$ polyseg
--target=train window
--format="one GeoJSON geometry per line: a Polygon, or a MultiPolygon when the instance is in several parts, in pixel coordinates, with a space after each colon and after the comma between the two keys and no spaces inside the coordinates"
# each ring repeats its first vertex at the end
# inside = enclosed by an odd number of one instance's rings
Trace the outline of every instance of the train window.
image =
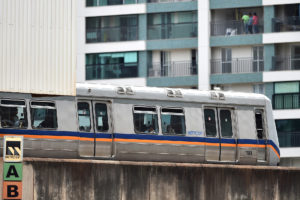
{"type": "Polygon", "coordinates": [[[216,137],[217,136],[216,121],[215,114],[215,110],[213,109],[205,109],[204,112],[205,122],[206,136],[212,137],[216,137]]]}
{"type": "Polygon", "coordinates": [[[135,106],[133,111],[134,113],[134,124],[135,132],[138,133],[145,133],[156,134],[159,132],[158,123],[158,119],[157,112],[155,107],[149,107],[135,106]]]}
{"type": "Polygon", "coordinates": [[[223,137],[232,137],[233,135],[232,128],[231,111],[229,110],[220,110],[220,119],[221,133],[223,137]]]}
{"type": "Polygon", "coordinates": [[[44,128],[49,129],[53,129],[57,128],[57,114],[55,104],[51,102],[31,102],[31,120],[32,128],[37,129],[42,129],[44,128]]]}
{"type": "Polygon", "coordinates": [[[25,101],[9,100],[1,100],[0,105],[0,113],[1,127],[6,128],[27,128],[27,117],[26,106],[25,101]]]}
{"type": "Polygon", "coordinates": [[[162,133],[165,135],[182,135],[186,133],[185,122],[185,118],[184,114],[183,109],[179,108],[162,108],[161,111],[161,115],[162,133]]]}
{"type": "Polygon", "coordinates": [[[109,128],[108,124],[108,120],[107,105],[102,103],[96,103],[95,106],[96,125],[98,131],[107,131],[109,128]]]}
{"type": "Polygon", "coordinates": [[[264,135],[264,131],[263,118],[263,110],[255,110],[255,117],[256,125],[257,135],[258,139],[263,139],[264,135]]]}
{"type": "Polygon", "coordinates": [[[78,116],[79,130],[82,131],[90,132],[91,128],[90,112],[90,108],[89,103],[85,102],[78,102],[78,116]]]}

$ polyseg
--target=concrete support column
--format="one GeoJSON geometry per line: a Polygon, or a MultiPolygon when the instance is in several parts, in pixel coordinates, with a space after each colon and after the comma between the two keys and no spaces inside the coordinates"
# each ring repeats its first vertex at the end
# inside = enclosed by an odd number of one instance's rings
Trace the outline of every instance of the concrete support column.
{"type": "Polygon", "coordinates": [[[276,17],[275,16],[275,7],[273,6],[264,6],[264,33],[268,33],[272,32],[272,18],[276,17]]]}
{"type": "Polygon", "coordinates": [[[147,38],[147,18],[146,14],[142,14],[138,16],[138,39],[141,40],[146,40],[147,38]]]}
{"type": "Polygon", "coordinates": [[[265,94],[272,102],[272,97],[274,93],[274,90],[273,83],[266,83],[264,84],[265,90],[265,94]]]}
{"type": "Polygon", "coordinates": [[[147,52],[145,51],[142,51],[138,52],[139,59],[138,64],[138,77],[147,77],[147,52]]]}
{"type": "Polygon", "coordinates": [[[274,55],[275,57],[275,45],[273,44],[265,44],[264,47],[264,71],[271,71],[271,70],[273,66],[273,62],[272,61],[274,55]]]}
{"type": "Polygon", "coordinates": [[[210,46],[210,18],[211,16],[210,11],[209,0],[204,0],[198,3],[198,88],[201,90],[206,90],[210,89],[210,59],[211,55],[210,46]]]}

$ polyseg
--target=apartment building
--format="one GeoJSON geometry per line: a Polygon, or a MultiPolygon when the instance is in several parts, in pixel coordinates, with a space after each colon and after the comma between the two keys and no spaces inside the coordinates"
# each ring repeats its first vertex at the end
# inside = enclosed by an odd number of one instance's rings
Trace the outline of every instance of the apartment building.
{"type": "Polygon", "coordinates": [[[209,81],[212,87],[217,86],[225,90],[249,92],[262,93],[269,97],[272,101],[281,150],[281,164],[285,165],[300,166],[300,9],[299,0],[279,0],[275,1],[271,0],[253,0],[249,1],[223,0],[209,0],[209,7],[210,11],[206,19],[199,21],[198,26],[202,23],[209,22],[209,30],[201,30],[210,33],[208,38],[209,42],[210,54],[208,57],[202,57],[199,53],[199,60],[210,59],[209,81]],[[258,24],[250,28],[245,26],[242,19],[243,15],[249,15],[250,14],[258,16],[258,24]]]}
{"type": "Polygon", "coordinates": [[[77,82],[82,82],[107,83],[137,85],[197,88],[198,83],[197,48],[198,44],[197,7],[197,1],[193,1],[189,0],[185,1],[171,2],[163,0],[81,0],[79,5],[78,28],[78,39],[79,37],[77,82]]]}
{"type": "Polygon", "coordinates": [[[225,90],[262,93],[272,100],[281,149],[282,165],[300,165],[300,19],[299,0],[252,0],[248,1],[236,0],[204,0],[200,2],[193,0],[80,0],[78,8],[78,40],[77,63],[77,82],[84,82],[173,87],[207,89],[217,86],[225,90]],[[258,24],[250,30],[243,22],[242,16],[250,13],[257,16],[258,24]]]}

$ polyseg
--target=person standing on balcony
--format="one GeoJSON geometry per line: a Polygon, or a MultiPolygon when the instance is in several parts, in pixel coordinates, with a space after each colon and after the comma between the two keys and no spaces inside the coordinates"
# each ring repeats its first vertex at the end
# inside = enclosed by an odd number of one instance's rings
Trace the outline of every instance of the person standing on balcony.
{"type": "Polygon", "coordinates": [[[248,34],[248,29],[249,17],[245,12],[243,16],[242,15],[242,19],[244,26],[244,33],[248,34]]]}
{"type": "Polygon", "coordinates": [[[254,11],[253,16],[253,32],[255,33],[259,33],[258,24],[258,17],[254,11]]]}
{"type": "Polygon", "coordinates": [[[249,13],[249,18],[248,25],[248,29],[249,33],[251,33],[252,35],[253,31],[252,27],[253,25],[253,17],[251,13],[249,13]]]}

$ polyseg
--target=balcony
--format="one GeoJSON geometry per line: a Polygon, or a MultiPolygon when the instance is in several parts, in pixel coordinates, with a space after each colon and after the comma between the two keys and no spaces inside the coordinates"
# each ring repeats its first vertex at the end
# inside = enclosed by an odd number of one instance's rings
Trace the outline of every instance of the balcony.
{"type": "Polygon", "coordinates": [[[110,27],[98,29],[87,29],[86,32],[86,42],[88,43],[105,42],[124,41],[129,41],[138,40],[138,26],[126,26],[122,27],[110,27]]]}
{"type": "Polygon", "coordinates": [[[287,93],[285,94],[274,94],[273,97],[273,109],[299,109],[300,107],[300,93],[287,93]]]}
{"type": "Polygon", "coordinates": [[[253,73],[260,72],[264,71],[264,61],[262,60],[255,60],[252,58],[235,58],[229,61],[224,61],[221,59],[217,59],[211,60],[211,74],[230,74],[249,73],[253,73]]]}
{"type": "MultiPolygon", "coordinates": [[[[235,20],[231,20],[229,21],[225,21],[211,22],[211,36],[230,36],[246,34],[246,33],[243,22],[241,21],[235,20]]],[[[258,32],[254,34],[262,33],[263,33],[263,26],[264,25],[260,24],[258,26],[258,32]]],[[[253,30],[254,30],[252,26],[252,34],[253,33],[254,33],[253,30]]],[[[251,34],[251,33],[247,33],[250,34],[251,34]]]]}
{"type": "Polygon", "coordinates": [[[147,3],[168,3],[181,2],[185,2],[196,1],[198,0],[147,0],[147,3]]]}
{"type": "Polygon", "coordinates": [[[289,133],[283,132],[278,132],[278,136],[280,147],[300,147],[300,132],[287,132],[289,133]]]}
{"type": "Polygon", "coordinates": [[[89,7],[102,6],[119,5],[134,4],[138,3],[138,0],[86,0],[86,6],[89,7]]]}
{"type": "Polygon", "coordinates": [[[138,69],[137,64],[111,64],[107,64],[103,65],[86,65],[86,80],[106,79],[123,78],[137,77],[138,75],[138,69]]]}
{"type": "Polygon", "coordinates": [[[273,66],[272,71],[292,70],[300,70],[300,56],[295,57],[297,58],[285,57],[280,57],[274,56],[272,59],[273,66]]]}
{"type": "Polygon", "coordinates": [[[278,18],[273,18],[272,21],[272,32],[279,32],[296,31],[300,31],[300,17],[298,16],[290,16],[292,17],[278,18]]]}
{"type": "Polygon", "coordinates": [[[190,61],[181,61],[179,62],[170,62],[162,65],[161,63],[153,63],[150,67],[148,72],[148,76],[151,77],[171,77],[188,76],[197,75],[197,63],[193,63],[190,61]]]}
{"type": "Polygon", "coordinates": [[[154,25],[148,26],[148,40],[163,39],[167,39],[186,38],[193,38],[198,36],[198,30],[197,32],[198,27],[197,22],[191,22],[189,23],[182,23],[164,24],[154,25]]]}

